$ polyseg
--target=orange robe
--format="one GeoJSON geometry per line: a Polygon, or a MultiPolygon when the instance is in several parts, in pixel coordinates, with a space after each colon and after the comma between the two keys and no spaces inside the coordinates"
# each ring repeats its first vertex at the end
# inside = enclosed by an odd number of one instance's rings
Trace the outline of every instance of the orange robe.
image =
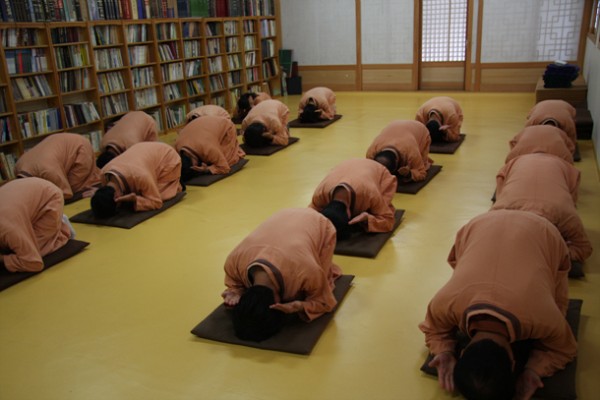
{"type": "Polygon", "coordinates": [[[564,131],[559,128],[549,125],[533,125],[525,128],[514,137],[509,143],[511,149],[505,160],[506,163],[518,156],[526,154],[539,153],[545,153],[552,154],[559,157],[572,164],[573,164],[573,155],[575,148],[573,144],[564,131]]]}
{"type": "Polygon", "coordinates": [[[142,111],[133,111],[126,114],[111,128],[104,134],[101,143],[101,151],[105,151],[108,148],[117,155],[122,153],[134,144],[141,142],[153,142],[158,140],[158,131],[156,121],[149,115],[142,111]]]}
{"type": "Polygon", "coordinates": [[[254,123],[260,123],[266,126],[268,132],[273,135],[272,144],[286,146],[289,140],[289,132],[287,127],[289,116],[289,110],[287,106],[278,100],[265,100],[254,106],[242,122],[241,127],[241,132],[242,136],[248,126],[254,123]]]}
{"type": "Polygon", "coordinates": [[[188,124],[191,121],[193,117],[197,117],[212,116],[225,118],[230,120],[231,116],[223,107],[216,105],[208,104],[210,105],[204,105],[196,108],[192,110],[186,115],[186,120],[188,124]]]}
{"type": "Polygon", "coordinates": [[[228,256],[225,263],[225,284],[230,292],[241,294],[251,285],[248,276],[249,267],[258,266],[264,269],[280,294],[282,303],[300,299],[304,304],[304,318],[309,321],[333,310],[338,302],[333,295],[334,282],[342,273],[341,269],[332,262],[333,254],[336,243],[336,233],[333,224],[318,212],[308,208],[281,210],[270,217],[245,238],[228,256]]]}
{"type": "Polygon", "coordinates": [[[392,201],[397,188],[397,179],[380,163],[367,159],[349,159],[333,168],[315,190],[310,207],[318,211],[323,210],[332,200],[335,189],[341,186],[350,192],[351,203],[349,207],[352,219],[364,212],[368,213],[366,231],[371,232],[388,232],[392,230],[395,220],[394,216],[395,210],[392,201]]]}
{"type": "Polygon", "coordinates": [[[455,350],[454,328],[471,335],[478,325],[471,317],[485,315],[497,318],[505,325],[511,343],[519,340],[536,339],[526,366],[542,377],[550,376],[561,369],[576,356],[577,345],[565,316],[568,303],[568,273],[570,266],[568,250],[557,229],[547,220],[531,212],[507,210],[499,210],[485,213],[473,219],[459,230],[448,260],[454,270],[450,279],[437,293],[429,303],[425,320],[418,326],[425,333],[426,343],[432,355],[455,350]]]}
{"type": "Polygon", "coordinates": [[[574,147],[577,142],[576,123],[575,124],[576,109],[566,101],[562,100],[545,100],[536,104],[529,112],[525,126],[539,125],[543,125],[549,122],[553,122],[558,127],[564,131],[573,143],[574,147]]]}
{"type": "Polygon", "coordinates": [[[65,199],[71,199],[74,193],[81,192],[100,183],[100,170],[96,167],[94,151],[89,140],[79,134],[65,133],[58,133],[49,136],[21,156],[17,162],[15,168],[16,174],[21,177],[33,176],[45,179],[53,183],[60,188],[65,199]]]}
{"type": "Polygon", "coordinates": [[[161,142],[141,142],[132,146],[125,152],[112,160],[102,168],[103,184],[106,185],[111,177],[118,183],[122,194],[135,193],[134,211],[140,211],[160,209],[165,201],[170,199],[183,190],[179,182],[181,172],[181,159],[177,152],[170,146],[161,142]]]}
{"type": "Polygon", "coordinates": [[[302,114],[306,105],[307,105],[311,99],[317,107],[317,109],[322,111],[321,115],[321,119],[325,120],[329,120],[333,119],[336,113],[336,98],[335,94],[331,89],[324,87],[315,87],[305,92],[300,101],[298,109],[298,118],[302,114]]]}
{"type": "Polygon", "coordinates": [[[0,187],[0,248],[4,254],[4,263],[7,270],[13,272],[34,272],[41,271],[44,267],[42,257],[47,255],[64,246],[69,239],[71,235],[69,226],[62,220],[64,203],[62,194],[59,188],[46,180],[34,177],[12,180],[0,187]]]}
{"type": "Polygon", "coordinates": [[[399,165],[399,169],[407,167],[410,169],[410,176],[413,181],[421,181],[425,179],[428,171],[434,161],[429,158],[429,150],[431,142],[431,138],[426,127],[421,122],[407,120],[407,121],[398,120],[392,122],[384,128],[378,136],[373,141],[367,151],[366,157],[372,159],[380,152],[386,150],[390,150],[396,153],[400,161],[399,165]]]}
{"type": "Polygon", "coordinates": [[[459,141],[460,136],[460,132],[463,120],[463,114],[462,109],[457,101],[450,97],[442,96],[438,96],[430,99],[421,106],[417,112],[416,116],[416,120],[426,125],[430,119],[435,119],[442,125],[446,125],[450,126],[445,130],[445,140],[449,142],[459,141]]]}
{"type": "Polygon", "coordinates": [[[192,159],[194,165],[192,168],[198,171],[203,171],[207,170],[212,174],[226,174],[230,172],[230,167],[238,162],[245,154],[239,144],[237,137],[237,129],[231,120],[216,116],[204,116],[204,117],[196,119],[187,124],[180,132],[175,143],[175,148],[179,154],[182,151],[192,159]]]}
{"type": "Polygon", "coordinates": [[[533,212],[547,219],[557,227],[568,246],[572,260],[583,261],[591,255],[592,247],[584,228],[582,221],[578,215],[569,188],[569,184],[561,172],[566,161],[551,155],[546,155],[541,160],[540,157],[522,156],[515,159],[509,163],[507,168],[503,169],[498,178],[500,183],[496,191],[496,201],[491,210],[505,209],[520,210],[533,212]],[[555,168],[551,164],[556,164],[555,168]]]}

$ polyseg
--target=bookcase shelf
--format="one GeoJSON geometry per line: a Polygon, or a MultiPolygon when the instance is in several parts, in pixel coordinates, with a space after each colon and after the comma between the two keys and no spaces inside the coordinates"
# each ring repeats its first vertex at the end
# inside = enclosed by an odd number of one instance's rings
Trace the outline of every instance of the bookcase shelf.
{"type": "MultiPolygon", "coordinates": [[[[206,104],[217,104],[233,112],[241,94],[247,91],[277,91],[280,86],[276,16],[246,16],[240,17],[125,19],[61,22],[0,22],[0,163],[14,164],[20,155],[48,135],[66,131],[85,135],[97,147],[102,134],[128,111],[143,110],[156,119],[161,133],[179,129],[185,124],[185,116],[193,108],[206,104]]],[[[7,179],[2,174],[0,184],[7,179]]],[[[98,6],[99,2],[88,1],[98,6]]],[[[78,2],[69,0],[70,5],[78,2]]],[[[99,10],[93,10],[97,17],[99,10]]],[[[72,11],[72,15],[82,11],[72,11]]]]}

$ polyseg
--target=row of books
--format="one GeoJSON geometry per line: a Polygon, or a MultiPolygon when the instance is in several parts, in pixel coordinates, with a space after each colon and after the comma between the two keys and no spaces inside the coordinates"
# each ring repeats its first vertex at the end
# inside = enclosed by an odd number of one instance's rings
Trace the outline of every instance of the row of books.
{"type": "Polygon", "coordinates": [[[260,70],[256,67],[249,69],[246,70],[246,77],[247,82],[255,82],[260,80],[259,71],[260,70]]]}
{"type": "Polygon", "coordinates": [[[92,145],[94,152],[99,152],[102,138],[102,131],[98,130],[96,130],[85,133],[80,134],[85,137],[89,140],[92,145]]]}
{"type": "Polygon", "coordinates": [[[79,70],[67,71],[59,73],[60,91],[63,93],[74,91],[86,90],[91,88],[91,84],[90,73],[89,69],[81,69],[79,70]]]}
{"type": "Polygon", "coordinates": [[[58,131],[62,130],[62,122],[60,112],[57,108],[50,108],[24,113],[18,115],[18,122],[24,139],[39,135],[58,131]]]}
{"type": "Polygon", "coordinates": [[[47,80],[45,75],[35,75],[19,78],[15,78],[11,80],[14,97],[16,101],[28,100],[43,97],[52,96],[53,92],[47,80]]]}
{"type": "Polygon", "coordinates": [[[222,59],[221,57],[214,57],[208,59],[208,65],[209,73],[214,73],[223,72],[222,59]]]}
{"type": "Polygon", "coordinates": [[[236,70],[241,68],[242,67],[241,62],[241,58],[239,54],[235,54],[233,55],[229,55],[227,56],[228,60],[229,70],[236,70]]]}
{"type": "Polygon", "coordinates": [[[221,53],[220,43],[220,39],[207,39],[206,41],[207,53],[210,55],[216,55],[221,53]]]}
{"type": "Polygon", "coordinates": [[[205,90],[204,83],[201,79],[193,79],[195,80],[191,80],[187,81],[187,87],[188,95],[191,96],[197,95],[201,95],[205,94],[205,90]]]}
{"type": "Polygon", "coordinates": [[[183,98],[184,96],[182,95],[181,90],[178,84],[168,84],[170,85],[165,85],[163,89],[163,93],[164,101],[167,102],[175,100],[179,100],[183,98]]]}
{"type": "Polygon", "coordinates": [[[222,75],[215,75],[209,77],[209,81],[210,87],[212,92],[223,90],[225,89],[225,86],[222,75]]]}
{"type": "Polygon", "coordinates": [[[183,71],[183,67],[182,63],[169,63],[171,64],[162,65],[161,70],[163,82],[168,82],[173,81],[180,80],[184,79],[183,71]]]}
{"type": "Polygon", "coordinates": [[[38,29],[28,28],[8,28],[0,31],[1,41],[3,48],[22,47],[40,45],[46,45],[44,35],[42,35],[42,31],[38,29]]]}
{"type": "Polygon", "coordinates": [[[9,142],[13,140],[15,138],[13,138],[9,119],[7,118],[0,118],[0,144],[9,142]]]}
{"type": "Polygon", "coordinates": [[[120,42],[119,30],[117,26],[111,25],[101,25],[97,26],[93,26],[91,40],[93,45],[95,46],[118,45],[120,42]]]}
{"type": "Polygon", "coordinates": [[[184,42],[184,54],[185,58],[189,58],[198,57],[202,56],[201,44],[201,40],[191,40],[193,41],[188,41],[184,42]]]}
{"type": "Polygon", "coordinates": [[[81,125],[83,125],[100,120],[100,117],[97,111],[95,104],[92,102],[84,102],[76,104],[66,104],[64,107],[67,127],[72,128],[81,125]]]}
{"type": "Polygon", "coordinates": [[[237,37],[230,37],[226,39],[226,51],[229,53],[236,52],[240,51],[239,45],[239,41],[237,37]]]}
{"type": "Polygon", "coordinates": [[[187,113],[186,109],[185,104],[179,104],[177,105],[170,106],[166,108],[166,113],[167,127],[172,128],[176,127],[185,123],[187,113]]]}
{"type": "Polygon", "coordinates": [[[80,0],[0,0],[0,19],[5,22],[27,22],[78,21],[82,20],[82,16],[80,0]]]}
{"type": "Polygon", "coordinates": [[[108,116],[117,115],[125,113],[129,111],[129,108],[127,100],[127,96],[123,93],[112,95],[101,98],[101,103],[103,115],[108,116]]]}
{"type": "Polygon", "coordinates": [[[229,87],[241,85],[242,83],[242,78],[241,71],[233,71],[228,74],[228,81],[229,87]]]}
{"type": "Polygon", "coordinates": [[[51,33],[52,43],[57,44],[61,44],[86,41],[86,39],[84,38],[82,29],[75,27],[60,27],[58,28],[52,28],[51,33]]]}
{"type": "Polygon", "coordinates": [[[7,50],[5,52],[5,56],[8,72],[11,75],[26,73],[43,72],[48,71],[48,61],[45,49],[33,48],[23,48],[25,49],[7,50]]]}
{"type": "Polygon", "coordinates": [[[210,99],[210,103],[216,105],[223,107],[225,107],[226,103],[226,99],[224,95],[217,95],[219,96],[214,96],[210,99]]]}
{"type": "Polygon", "coordinates": [[[1,88],[0,89],[0,113],[4,113],[8,111],[8,106],[6,100],[6,95],[7,93],[5,88],[3,87],[1,88]]]}
{"type": "Polygon", "coordinates": [[[99,89],[102,94],[107,94],[113,92],[122,91],[126,89],[122,74],[121,72],[107,72],[109,73],[98,74],[98,79],[99,89]]]}
{"type": "Polygon", "coordinates": [[[119,68],[123,67],[123,63],[121,55],[121,52],[119,48],[110,48],[106,49],[98,49],[94,50],[94,54],[96,66],[98,70],[103,70],[110,69],[119,68]]]}
{"type": "Polygon", "coordinates": [[[277,63],[272,59],[271,60],[267,60],[263,62],[262,67],[263,73],[263,77],[266,79],[270,78],[274,76],[278,75],[279,71],[277,63]]]}
{"type": "Polygon", "coordinates": [[[139,110],[145,108],[155,106],[159,104],[158,96],[157,95],[156,88],[146,88],[144,89],[138,90],[134,92],[135,107],[139,110]]]}
{"type": "Polygon", "coordinates": [[[63,69],[77,67],[82,67],[89,66],[90,62],[87,47],[88,45],[81,44],[77,45],[73,45],[55,48],[55,59],[58,69],[63,69]]]}
{"type": "Polygon", "coordinates": [[[178,40],[177,24],[173,23],[161,23],[156,25],[156,30],[157,40],[178,40]]]}
{"type": "Polygon", "coordinates": [[[154,69],[151,67],[145,67],[143,68],[139,68],[132,70],[132,82],[134,88],[141,87],[149,86],[155,84],[154,73],[154,69]]]}
{"type": "Polygon", "coordinates": [[[275,56],[276,48],[276,46],[274,40],[270,39],[264,39],[261,41],[262,57],[265,58],[270,58],[275,56]]]}
{"type": "Polygon", "coordinates": [[[146,45],[140,45],[134,46],[128,48],[129,58],[129,64],[132,66],[149,64],[150,60],[150,56],[149,47],[146,45]]]}
{"type": "Polygon", "coordinates": [[[16,178],[15,172],[16,156],[12,153],[8,153],[0,152],[0,182],[11,180],[16,178]]]}
{"type": "Polygon", "coordinates": [[[179,50],[175,42],[169,42],[167,43],[162,43],[158,45],[159,55],[161,62],[170,61],[176,60],[181,58],[179,52],[179,50]]]}

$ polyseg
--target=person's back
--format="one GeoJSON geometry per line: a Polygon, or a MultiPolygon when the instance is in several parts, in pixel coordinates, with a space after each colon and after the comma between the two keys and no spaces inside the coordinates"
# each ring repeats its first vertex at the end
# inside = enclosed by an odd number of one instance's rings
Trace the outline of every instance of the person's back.
{"type": "Polygon", "coordinates": [[[230,172],[232,166],[246,155],[240,146],[237,137],[237,131],[232,121],[221,117],[211,116],[205,116],[189,123],[180,131],[175,143],[175,148],[179,154],[190,159],[189,175],[193,175],[192,170],[201,173],[207,172],[211,174],[225,174],[230,172]]]}
{"type": "Polygon", "coordinates": [[[527,116],[525,126],[542,125],[548,124],[556,126],[565,132],[575,146],[577,142],[576,126],[575,122],[576,110],[572,105],[563,100],[555,100],[543,100],[532,107],[527,116]]]}
{"type": "Polygon", "coordinates": [[[373,141],[367,150],[366,155],[367,158],[376,160],[381,162],[378,156],[383,152],[391,152],[396,154],[396,163],[384,163],[392,173],[399,176],[404,181],[421,181],[425,179],[428,171],[434,161],[429,158],[429,151],[431,139],[425,126],[421,123],[417,121],[407,120],[396,120],[387,125],[373,141]]]}
{"type": "Polygon", "coordinates": [[[242,122],[241,129],[245,143],[253,147],[257,147],[271,145],[279,145],[286,146],[289,141],[289,133],[288,129],[289,111],[288,107],[280,101],[271,99],[263,101],[253,107],[242,122]]]}
{"type": "MultiPolygon", "coordinates": [[[[568,301],[568,273],[570,266],[568,250],[558,230],[546,219],[530,212],[510,210],[498,210],[485,213],[474,218],[459,230],[448,260],[453,269],[453,274],[447,283],[438,291],[429,304],[425,321],[418,325],[425,335],[426,343],[432,354],[441,359],[446,352],[454,353],[456,342],[454,335],[455,328],[473,337],[480,336],[479,332],[492,329],[499,346],[511,355],[509,347],[501,347],[517,341],[531,339],[536,340],[525,367],[535,374],[536,379],[549,376],[561,369],[575,357],[577,345],[565,318],[568,301]]],[[[458,357],[453,380],[457,379],[457,369],[462,357],[458,357]]],[[[528,386],[521,378],[518,384],[528,386]]],[[[443,384],[445,388],[454,386],[443,384]]]]}
{"type": "Polygon", "coordinates": [[[592,247],[576,209],[570,190],[573,184],[562,173],[565,161],[552,155],[545,154],[541,157],[536,154],[514,158],[499,174],[500,187],[496,192],[496,200],[491,210],[507,209],[527,211],[533,212],[547,219],[556,226],[565,240],[569,248],[571,259],[578,261],[583,261],[591,255],[592,247]]]}
{"type": "Polygon", "coordinates": [[[63,197],[59,188],[49,181],[34,177],[13,180],[0,187],[0,247],[3,251],[1,258],[7,270],[13,272],[23,271],[34,272],[42,270],[44,266],[42,257],[64,246],[71,236],[69,225],[62,219],[63,213],[63,197]]]}
{"type": "Polygon", "coordinates": [[[317,87],[307,90],[302,96],[298,108],[298,118],[303,122],[317,122],[320,120],[330,120],[334,118],[336,113],[336,97],[334,92],[330,89],[326,87],[317,87]]]}
{"type": "Polygon", "coordinates": [[[416,116],[416,120],[426,125],[430,133],[433,142],[454,142],[460,140],[460,132],[463,120],[463,113],[460,104],[453,98],[446,96],[438,96],[430,99],[423,104],[418,110],[416,116]]]}
{"type": "Polygon", "coordinates": [[[60,188],[63,193],[64,199],[71,199],[75,193],[81,192],[92,187],[100,182],[100,172],[95,163],[94,153],[91,143],[82,135],[70,133],[57,133],[47,137],[20,157],[15,166],[15,172],[17,176],[24,177],[32,176],[48,180],[60,188]]]}
{"type": "Polygon", "coordinates": [[[126,114],[112,127],[103,136],[100,147],[101,153],[98,157],[97,164],[100,169],[113,158],[118,155],[124,152],[136,143],[145,142],[154,142],[158,140],[158,130],[156,122],[151,116],[142,111],[131,111],[126,114]]]}
{"type": "Polygon", "coordinates": [[[397,186],[397,180],[384,166],[373,160],[365,159],[349,159],[335,166],[327,175],[316,188],[311,201],[310,207],[320,212],[328,208],[333,201],[341,201],[346,206],[341,212],[349,212],[348,221],[341,226],[334,221],[340,239],[340,230],[349,229],[348,225],[364,225],[364,229],[369,232],[388,232],[392,230],[394,223],[394,215],[395,209],[392,202],[397,186]],[[338,200],[336,192],[339,188],[342,192],[338,200]]]}
{"type": "Polygon", "coordinates": [[[181,159],[173,147],[161,142],[141,142],[132,146],[126,151],[109,162],[102,170],[103,184],[107,185],[110,175],[118,181],[124,194],[135,194],[134,205],[134,211],[154,210],[162,207],[164,201],[172,198],[183,189],[179,182],[181,171],[181,159]]]}
{"type": "Polygon", "coordinates": [[[509,143],[511,149],[505,160],[506,163],[521,155],[536,153],[545,153],[554,155],[563,159],[573,165],[573,153],[575,149],[573,144],[564,131],[554,126],[548,125],[534,125],[525,128],[514,137],[509,143]]]}
{"type": "Polygon", "coordinates": [[[216,105],[211,104],[207,105],[204,105],[196,108],[190,111],[186,116],[186,122],[189,123],[193,120],[197,118],[208,116],[219,117],[227,119],[230,119],[230,114],[223,107],[216,105]]]}

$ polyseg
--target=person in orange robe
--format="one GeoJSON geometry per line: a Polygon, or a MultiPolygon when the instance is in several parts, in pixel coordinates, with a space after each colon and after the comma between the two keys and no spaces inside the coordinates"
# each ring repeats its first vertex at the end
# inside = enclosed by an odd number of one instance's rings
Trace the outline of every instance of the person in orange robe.
{"type": "Polygon", "coordinates": [[[186,115],[186,122],[189,123],[193,120],[200,117],[209,116],[221,117],[223,118],[230,119],[229,113],[223,107],[216,105],[210,104],[208,105],[203,105],[192,110],[186,115]]]}
{"type": "Polygon", "coordinates": [[[374,160],[366,159],[349,159],[334,167],[317,187],[313,195],[310,207],[320,212],[333,222],[336,229],[338,241],[348,237],[351,233],[353,225],[369,232],[388,232],[392,230],[395,220],[394,216],[395,210],[392,201],[397,188],[397,179],[382,165],[374,160]]]}
{"type": "Polygon", "coordinates": [[[238,100],[235,114],[237,119],[242,120],[246,117],[252,108],[253,107],[263,101],[272,99],[268,93],[264,92],[248,92],[243,94],[242,94],[238,100]]]}
{"type": "Polygon", "coordinates": [[[429,158],[429,150],[431,142],[431,138],[425,126],[420,122],[409,120],[398,120],[392,122],[384,128],[381,132],[373,141],[367,150],[366,157],[378,161],[388,168],[391,173],[397,176],[404,182],[425,180],[429,169],[433,163],[433,160],[429,158]]]}
{"type": "Polygon", "coordinates": [[[336,114],[336,97],[334,92],[330,89],[326,87],[315,87],[305,92],[301,98],[298,108],[298,119],[304,123],[312,123],[324,120],[330,120],[334,118],[336,114]]]}
{"type": "Polygon", "coordinates": [[[180,183],[181,167],[181,159],[173,147],[161,142],[141,142],[132,146],[126,151],[112,160],[101,170],[103,186],[93,193],[91,204],[92,211],[97,218],[105,218],[115,215],[117,211],[117,206],[123,203],[130,203],[135,211],[157,210],[163,206],[163,202],[172,198],[183,189],[180,183]]]}
{"type": "Polygon", "coordinates": [[[529,399],[542,383],[541,378],[551,376],[576,357],[577,344],[565,317],[568,304],[568,272],[571,266],[567,247],[555,226],[544,218],[530,212],[514,210],[496,210],[477,216],[459,230],[447,260],[454,270],[451,278],[437,293],[429,303],[425,319],[419,326],[425,337],[426,344],[434,357],[428,366],[437,368],[439,384],[447,391],[457,390],[467,398],[484,398],[529,399]],[[523,372],[515,379],[513,372],[514,363],[511,343],[533,338],[533,345],[523,372]],[[456,329],[470,337],[470,342],[457,360],[455,355],[456,329]]]}
{"type": "Polygon", "coordinates": [[[276,145],[287,146],[289,139],[289,130],[288,126],[289,114],[289,110],[287,106],[278,100],[265,100],[254,106],[242,122],[241,127],[241,133],[243,136],[245,144],[251,147],[262,147],[272,145],[276,145]]]}
{"type": "Polygon", "coordinates": [[[156,121],[149,115],[142,111],[133,111],[126,114],[113,126],[105,133],[101,141],[101,153],[98,157],[97,162],[97,167],[102,168],[111,160],[125,151],[133,145],[140,142],[154,142],[158,140],[158,129],[156,121]]]}
{"type": "Polygon", "coordinates": [[[463,120],[463,114],[462,109],[459,103],[451,97],[443,96],[434,97],[424,103],[417,112],[416,116],[416,120],[426,125],[431,135],[432,142],[457,142],[460,138],[460,132],[463,120]]]}
{"type": "Polygon", "coordinates": [[[535,105],[529,112],[525,126],[542,125],[553,125],[563,130],[567,135],[575,146],[577,142],[576,123],[575,124],[576,110],[571,104],[563,100],[543,100],[535,105]]]}
{"type": "Polygon", "coordinates": [[[243,340],[261,341],[277,333],[283,324],[284,314],[297,314],[307,322],[311,321],[334,309],[337,303],[333,293],[335,281],[342,273],[341,269],[333,263],[333,254],[336,243],[336,232],[330,221],[319,213],[309,208],[281,210],[266,220],[236,246],[227,258],[224,265],[226,290],[222,294],[226,307],[233,307],[233,322],[235,334],[243,340]]]}
{"type": "Polygon", "coordinates": [[[564,131],[559,128],[549,125],[534,125],[525,128],[514,137],[509,143],[511,149],[506,158],[505,163],[521,155],[536,153],[545,153],[552,154],[563,159],[573,165],[573,154],[575,147],[564,131]]]}
{"type": "Polygon", "coordinates": [[[582,221],[578,215],[571,193],[577,171],[572,167],[565,168],[565,161],[553,155],[540,153],[517,157],[500,170],[497,177],[498,185],[496,191],[496,200],[491,210],[506,209],[529,211],[537,214],[547,219],[557,227],[567,244],[572,260],[582,262],[592,254],[592,247],[584,228],[582,221]],[[566,169],[570,174],[562,173],[566,169]],[[566,178],[571,176],[571,182],[566,178]]]}
{"type": "Polygon", "coordinates": [[[100,170],[96,167],[93,148],[89,140],[79,134],[67,133],[57,133],[47,137],[21,156],[15,166],[15,172],[18,177],[37,177],[45,179],[53,183],[61,189],[65,200],[71,199],[75,193],[83,192],[100,183],[100,170]]]}
{"type": "Polygon", "coordinates": [[[11,180],[0,187],[0,262],[9,272],[38,272],[44,268],[43,257],[63,247],[74,234],[68,220],[63,214],[63,195],[58,187],[49,181],[35,177],[11,180]]]}
{"type": "Polygon", "coordinates": [[[190,122],[180,131],[175,143],[175,148],[182,158],[182,178],[184,182],[199,174],[226,174],[230,172],[232,166],[246,155],[241,148],[237,139],[237,130],[231,120],[216,116],[205,116],[190,122]]]}

